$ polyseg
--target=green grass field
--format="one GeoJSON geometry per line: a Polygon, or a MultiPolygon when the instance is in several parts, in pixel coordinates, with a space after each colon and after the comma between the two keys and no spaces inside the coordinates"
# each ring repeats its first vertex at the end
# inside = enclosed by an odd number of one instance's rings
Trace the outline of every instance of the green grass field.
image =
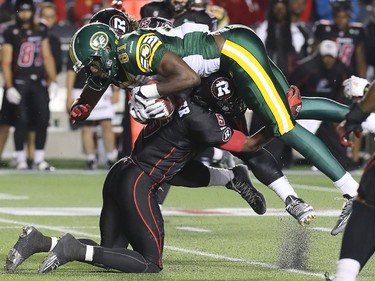
{"type": "MultiPolygon", "coordinates": [[[[0,280],[91,280],[200,280],[204,281],[239,280],[284,281],[299,280],[324,280],[323,275],[325,271],[333,273],[339,253],[342,236],[333,237],[329,233],[339,215],[343,201],[336,199],[342,197],[328,179],[320,174],[304,170],[296,170],[286,173],[299,195],[316,208],[318,216],[309,227],[302,227],[284,211],[284,206],[277,196],[254,179],[254,183],[264,193],[269,208],[264,216],[257,216],[236,193],[223,187],[215,187],[196,189],[173,187],[169,193],[163,208],[165,219],[165,229],[164,270],[158,274],[135,275],[107,271],[77,262],[69,263],[46,275],[41,275],[36,272],[46,254],[42,253],[33,256],[22,264],[14,274],[0,273],[0,280]]],[[[69,232],[78,237],[86,237],[99,241],[98,217],[101,205],[101,189],[105,176],[105,171],[93,172],[85,172],[78,170],[59,170],[54,173],[44,174],[30,172],[18,173],[12,170],[0,169],[0,258],[3,265],[6,255],[17,239],[23,225],[28,224],[34,225],[45,234],[54,236],[69,232]]],[[[370,260],[358,280],[374,280],[375,272],[374,260],[370,260]]]]}

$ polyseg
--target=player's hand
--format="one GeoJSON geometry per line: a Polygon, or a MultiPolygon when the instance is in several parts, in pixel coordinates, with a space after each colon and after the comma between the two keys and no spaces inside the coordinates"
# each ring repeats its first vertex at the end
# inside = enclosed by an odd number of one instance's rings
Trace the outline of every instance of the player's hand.
{"type": "Polygon", "coordinates": [[[340,143],[344,146],[352,146],[353,144],[348,140],[348,136],[353,132],[357,137],[361,137],[362,128],[361,126],[362,122],[366,120],[370,113],[366,113],[362,111],[358,103],[354,102],[351,106],[351,108],[349,112],[346,116],[346,120],[339,124],[336,130],[339,136],[340,143]]]}
{"type": "Polygon", "coordinates": [[[170,116],[170,113],[167,108],[166,101],[167,100],[161,99],[148,99],[147,104],[147,106],[145,106],[136,99],[134,98],[133,97],[129,103],[129,109],[130,113],[134,119],[141,123],[147,123],[149,120],[154,119],[159,119],[166,118],[170,116]]]}
{"type": "Polygon", "coordinates": [[[57,96],[59,87],[57,82],[53,81],[52,81],[49,86],[48,89],[49,95],[51,99],[57,96]]]}
{"type": "Polygon", "coordinates": [[[302,98],[298,87],[294,85],[291,85],[287,93],[287,97],[290,109],[293,117],[296,118],[302,106],[302,98]]]}
{"type": "Polygon", "coordinates": [[[91,111],[91,106],[88,104],[77,104],[72,107],[70,113],[70,118],[71,118],[73,123],[77,122],[75,121],[80,121],[84,120],[90,115],[91,111]]]}
{"type": "Polygon", "coordinates": [[[18,105],[21,101],[22,96],[21,95],[17,89],[13,87],[6,89],[6,93],[5,95],[8,101],[13,104],[18,105]]]}
{"type": "Polygon", "coordinates": [[[359,97],[363,97],[364,94],[369,85],[369,82],[365,79],[358,77],[352,75],[351,77],[345,80],[344,80],[343,84],[344,88],[344,94],[347,98],[351,99],[354,97],[358,98],[359,97]]]}

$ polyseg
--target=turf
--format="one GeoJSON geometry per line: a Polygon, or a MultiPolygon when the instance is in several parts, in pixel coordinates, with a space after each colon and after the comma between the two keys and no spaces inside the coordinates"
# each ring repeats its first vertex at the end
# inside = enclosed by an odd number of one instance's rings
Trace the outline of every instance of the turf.
{"type": "MultiPolygon", "coordinates": [[[[274,281],[313,280],[324,280],[323,276],[324,272],[334,272],[339,253],[342,235],[333,237],[329,233],[339,214],[343,201],[337,199],[341,197],[327,178],[318,173],[313,173],[306,171],[290,171],[288,177],[295,187],[298,194],[315,207],[319,215],[309,227],[301,227],[284,210],[284,205],[276,195],[253,179],[254,183],[265,194],[268,210],[264,216],[255,215],[238,194],[223,187],[215,187],[196,189],[173,187],[170,192],[163,207],[165,215],[165,232],[164,269],[161,273],[137,275],[107,271],[77,262],[69,263],[46,275],[41,275],[36,272],[46,254],[42,253],[33,256],[22,264],[14,274],[0,273],[0,280],[73,280],[77,281],[90,280],[200,280],[204,281],[239,280],[270,280],[274,281]]],[[[98,217],[101,205],[101,189],[105,176],[105,171],[93,172],[82,172],[78,170],[59,170],[54,173],[34,173],[30,172],[18,173],[11,170],[0,169],[0,260],[4,264],[6,255],[17,239],[23,225],[28,224],[37,226],[45,235],[60,235],[67,231],[78,237],[87,237],[99,241],[98,217]]],[[[374,261],[370,260],[357,280],[374,280],[375,272],[374,261]]]]}

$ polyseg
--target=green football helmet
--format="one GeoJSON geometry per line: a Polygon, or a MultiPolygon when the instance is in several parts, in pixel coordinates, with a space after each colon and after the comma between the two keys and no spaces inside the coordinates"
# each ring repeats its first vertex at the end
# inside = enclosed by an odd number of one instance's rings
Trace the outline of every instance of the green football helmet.
{"type": "Polygon", "coordinates": [[[118,43],[118,38],[115,32],[106,24],[95,22],[97,23],[91,23],[84,26],[76,32],[71,40],[70,45],[69,54],[74,66],[72,67],[77,74],[82,69],[86,71],[88,78],[89,86],[96,90],[100,91],[107,88],[111,81],[116,75],[118,70],[116,52],[116,46],[118,43]]]}

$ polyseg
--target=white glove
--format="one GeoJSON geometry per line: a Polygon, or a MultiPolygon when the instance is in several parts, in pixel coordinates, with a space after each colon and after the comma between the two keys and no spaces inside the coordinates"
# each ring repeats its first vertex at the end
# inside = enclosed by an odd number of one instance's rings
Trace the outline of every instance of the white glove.
{"type": "Polygon", "coordinates": [[[348,98],[350,99],[354,97],[362,97],[364,94],[366,88],[369,84],[369,82],[365,79],[357,77],[352,75],[351,77],[347,79],[343,82],[344,90],[344,95],[348,98]]]}
{"type": "Polygon", "coordinates": [[[49,95],[51,99],[57,96],[59,87],[57,82],[53,82],[55,81],[51,82],[48,88],[49,95]]]}
{"type": "Polygon", "coordinates": [[[18,105],[20,102],[22,97],[18,90],[16,88],[12,87],[6,90],[6,94],[5,94],[7,99],[10,103],[18,105]]]}
{"type": "Polygon", "coordinates": [[[170,112],[168,110],[164,100],[162,99],[148,99],[142,98],[141,103],[138,96],[133,95],[129,103],[130,109],[130,113],[134,119],[141,123],[145,123],[151,119],[166,118],[170,116],[170,112]]]}

